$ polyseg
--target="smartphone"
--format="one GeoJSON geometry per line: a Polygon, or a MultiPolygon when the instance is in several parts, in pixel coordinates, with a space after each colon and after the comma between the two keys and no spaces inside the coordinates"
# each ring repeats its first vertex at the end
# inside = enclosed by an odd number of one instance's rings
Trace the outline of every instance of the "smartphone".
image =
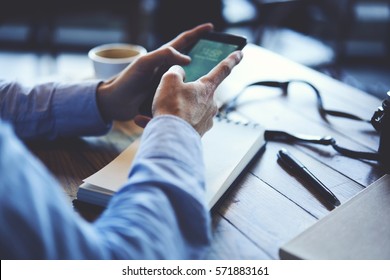
{"type": "Polygon", "coordinates": [[[185,82],[191,82],[196,80],[208,73],[211,70],[221,61],[226,58],[229,54],[237,50],[241,50],[248,43],[245,37],[235,35],[226,33],[210,32],[202,36],[198,41],[187,53],[191,58],[192,60],[190,64],[183,67],[186,73],[185,82]]]}
{"type": "MultiPolygon", "coordinates": [[[[226,58],[229,54],[237,50],[241,50],[248,43],[245,37],[235,35],[226,33],[210,32],[205,34],[186,52],[191,58],[191,63],[183,67],[186,73],[185,82],[191,82],[196,80],[208,73],[211,70],[221,61],[226,58]]],[[[152,116],[151,109],[153,99],[153,95],[151,95],[142,105],[140,109],[140,113],[147,116],[152,116]]],[[[159,82],[159,80],[151,84],[156,84],[155,89],[159,82]]]]}

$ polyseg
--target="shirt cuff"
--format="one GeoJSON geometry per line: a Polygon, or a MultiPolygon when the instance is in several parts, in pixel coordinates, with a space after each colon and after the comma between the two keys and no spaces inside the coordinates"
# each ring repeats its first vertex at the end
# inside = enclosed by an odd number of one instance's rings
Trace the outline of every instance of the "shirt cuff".
{"type": "Polygon", "coordinates": [[[96,91],[100,81],[92,81],[80,82],[72,84],[60,84],[56,87],[53,99],[53,110],[56,122],[55,126],[59,136],[101,135],[107,132],[111,127],[112,123],[106,123],[103,119],[99,110],[96,97],[96,91]]]}
{"type": "Polygon", "coordinates": [[[186,121],[174,115],[161,115],[152,119],[145,128],[142,137],[142,144],[143,156],[162,157],[172,158],[176,161],[183,161],[189,164],[196,162],[202,159],[201,142],[201,138],[198,132],[186,121]],[[144,142],[149,142],[149,145],[145,145],[144,142]]]}
{"type": "Polygon", "coordinates": [[[203,187],[195,189],[191,188],[190,190],[186,189],[186,184],[179,184],[183,191],[192,194],[198,200],[204,201],[205,184],[204,173],[204,165],[201,138],[199,134],[189,123],[178,117],[171,115],[164,115],[153,118],[144,129],[140,148],[137,155],[139,158],[154,159],[168,159],[179,165],[191,175],[192,180],[199,181],[188,186],[199,185],[203,187]]]}

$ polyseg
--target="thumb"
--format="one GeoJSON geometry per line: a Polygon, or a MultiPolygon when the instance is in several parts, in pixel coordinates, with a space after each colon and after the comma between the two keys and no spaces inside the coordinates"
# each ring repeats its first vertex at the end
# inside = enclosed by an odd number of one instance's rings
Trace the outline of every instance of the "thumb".
{"type": "Polygon", "coordinates": [[[142,128],[145,128],[147,124],[148,124],[151,119],[152,118],[142,115],[136,115],[134,118],[134,120],[135,124],[142,128]]]}

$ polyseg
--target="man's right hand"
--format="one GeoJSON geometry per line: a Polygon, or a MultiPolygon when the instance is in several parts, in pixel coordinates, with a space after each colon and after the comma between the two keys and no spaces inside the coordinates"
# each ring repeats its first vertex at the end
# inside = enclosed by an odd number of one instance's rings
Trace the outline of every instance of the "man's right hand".
{"type": "Polygon", "coordinates": [[[193,82],[184,83],[185,73],[182,67],[177,65],[171,67],[163,76],[156,92],[152,107],[153,117],[168,114],[178,116],[186,121],[197,130],[201,136],[213,126],[213,118],[216,114],[218,109],[214,98],[214,92],[221,82],[230,74],[232,70],[242,59],[242,51],[236,51],[221,62],[212,70],[208,74],[193,82]]]}

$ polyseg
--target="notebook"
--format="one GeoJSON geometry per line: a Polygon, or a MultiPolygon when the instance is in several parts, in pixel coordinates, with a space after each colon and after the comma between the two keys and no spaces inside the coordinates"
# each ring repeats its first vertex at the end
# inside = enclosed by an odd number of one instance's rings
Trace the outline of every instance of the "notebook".
{"type": "MultiPolygon", "coordinates": [[[[265,149],[264,130],[260,125],[235,123],[224,119],[215,118],[213,127],[202,138],[206,177],[206,198],[208,206],[210,210],[220,199],[254,157],[265,149]]],[[[79,188],[77,195],[77,200],[105,207],[112,195],[126,182],[132,161],[139,145],[139,140],[136,140],[116,158],[106,166],[91,176],[85,179],[83,184],[79,188]]]]}
{"type": "Polygon", "coordinates": [[[355,259],[367,260],[371,259],[378,260],[383,259],[390,260],[390,175],[386,175],[368,187],[346,202],[289,242],[281,247],[279,252],[282,259],[303,259],[348,260],[355,259]]]}

